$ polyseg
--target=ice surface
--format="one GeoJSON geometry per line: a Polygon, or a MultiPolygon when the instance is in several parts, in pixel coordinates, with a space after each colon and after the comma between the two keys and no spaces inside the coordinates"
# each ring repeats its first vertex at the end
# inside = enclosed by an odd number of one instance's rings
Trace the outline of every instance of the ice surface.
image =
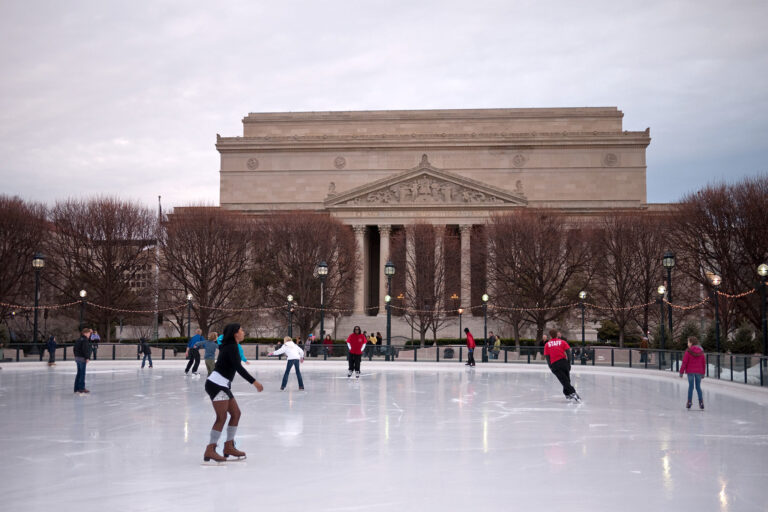
{"type": "Polygon", "coordinates": [[[154,369],[139,370],[136,362],[95,361],[89,364],[86,383],[90,396],[73,395],[74,363],[65,361],[50,369],[38,363],[4,364],[0,376],[0,508],[4,511],[322,511],[619,510],[623,512],[658,510],[742,511],[768,510],[768,391],[750,386],[704,379],[705,412],[684,409],[687,381],[656,371],[575,366],[572,374],[583,405],[566,402],[554,377],[543,366],[480,364],[473,371],[458,363],[363,363],[361,380],[347,379],[344,363],[312,360],[301,366],[307,390],[301,393],[293,374],[286,392],[278,391],[285,361],[258,361],[247,367],[266,387],[260,394],[238,376],[232,388],[243,412],[237,438],[238,446],[248,453],[248,460],[215,467],[200,465],[214,415],[201,380],[183,376],[184,361],[157,361],[154,369]]]}

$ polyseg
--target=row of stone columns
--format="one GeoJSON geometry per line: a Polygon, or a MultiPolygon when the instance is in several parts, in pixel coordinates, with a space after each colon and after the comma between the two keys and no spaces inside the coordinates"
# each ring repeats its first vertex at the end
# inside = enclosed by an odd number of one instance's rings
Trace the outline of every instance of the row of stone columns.
{"type": "MultiPolygon", "coordinates": [[[[354,298],[354,309],[357,314],[365,314],[365,271],[367,267],[365,245],[366,225],[353,225],[355,235],[357,255],[359,265],[356,278],[354,298]]],[[[470,305],[471,283],[470,248],[470,240],[472,225],[460,225],[461,269],[460,307],[467,309],[470,305]]],[[[385,307],[384,297],[387,292],[387,279],[383,269],[390,256],[390,238],[392,230],[392,225],[378,225],[380,240],[379,275],[379,312],[383,314],[385,307]]],[[[435,258],[440,265],[444,265],[443,258],[443,243],[442,236],[445,227],[441,225],[435,226],[437,234],[435,248],[435,258]]],[[[414,242],[406,224],[406,264],[410,266],[415,261],[414,254],[414,242]]],[[[410,288],[411,284],[406,279],[406,289],[410,288]]],[[[443,305],[438,303],[437,308],[442,309],[443,305]]],[[[441,267],[442,272],[446,270],[441,267]]]]}

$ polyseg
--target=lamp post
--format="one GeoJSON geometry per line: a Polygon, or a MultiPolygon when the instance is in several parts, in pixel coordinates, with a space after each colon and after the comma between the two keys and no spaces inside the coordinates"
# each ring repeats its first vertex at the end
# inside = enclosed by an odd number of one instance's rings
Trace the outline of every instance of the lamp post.
{"type": "Polygon", "coordinates": [[[388,361],[392,359],[390,355],[391,345],[391,281],[396,272],[396,268],[392,261],[388,261],[385,265],[384,272],[387,279],[387,293],[385,297],[386,310],[387,314],[387,321],[386,334],[387,346],[385,360],[388,361]]]}
{"type": "Polygon", "coordinates": [[[580,291],[579,294],[581,313],[581,332],[582,344],[581,357],[580,357],[582,366],[587,364],[585,345],[585,300],[587,296],[587,291],[580,291]]]}
{"type": "Polygon", "coordinates": [[[718,288],[722,281],[722,278],[719,276],[714,274],[710,276],[710,281],[714,289],[715,309],[715,324],[716,346],[716,351],[718,355],[718,371],[719,369],[720,338],[719,308],[718,288]]]}
{"type": "MultiPolygon", "coordinates": [[[[757,270],[758,274],[761,278],[761,306],[762,326],[763,348],[763,355],[768,357],[768,322],[766,314],[766,283],[768,280],[768,264],[760,264],[757,270]]],[[[764,364],[768,361],[764,360],[764,364]]]]}
{"type": "MultiPolygon", "coordinates": [[[[33,334],[33,350],[37,350],[38,336],[38,317],[39,297],[40,275],[40,271],[45,265],[45,257],[40,253],[36,253],[32,259],[32,263],[35,273],[34,309],[33,334]]],[[[40,349],[40,358],[42,359],[43,351],[40,349]]]]}
{"type": "Polygon", "coordinates": [[[320,342],[322,343],[324,336],[324,283],[326,278],[328,274],[328,266],[325,261],[321,261],[316,268],[316,273],[320,280],[320,342]]]}
{"type": "MultiPolygon", "coordinates": [[[[657,288],[658,300],[660,307],[660,331],[661,339],[660,348],[662,351],[665,350],[665,340],[664,317],[664,303],[663,299],[666,292],[666,287],[663,285],[661,285],[657,288]]],[[[661,362],[663,358],[663,352],[660,356],[659,361],[661,362]]]]}
{"type": "Polygon", "coordinates": [[[81,289],[79,293],[81,300],[80,316],[79,325],[79,330],[81,333],[84,326],[84,318],[86,299],[87,293],[85,289],[81,289]]]}
{"type": "Polygon", "coordinates": [[[675,255],[672,251],[667,251],[662,258],[662,265],[667,271],[667,293],[668,311],[669,333],[670,343],[673,343],[673,330],[672,299],[672,291],[671,272],[675,265],[675,255]]]}
{"type": "Polygon", "coordinates": [[[462,315],[464,311],[463,308],[460,308],[456,311],[458,311],[459,319],[459,339],[463,338],[462,337],[463,330],[462,329],[462,315]]]}
{"type": "Polygon", "coordinates": [[[191,293],[187,295],[187,306],[188,312],[187,325],[188,323],[187,330],[188,338],[191,339],[191,312],[192,300],[193,296],[191,293]]]}
{"type": "Polygon", "coordinates": [[[488,362],[487,347],[487,303],[489,299],[488,293],[482,295],[484,322],[484,334],[483,341],[482,358],[482,362],[488,362]]]}
{"type": "Polygon", "coordinates": [[[292,324],[293,306],[293,302],[294,298],[292,294],[287,295],[287,300],[289,315],[289,319],[288,336],[292,338],[292,324]]]}

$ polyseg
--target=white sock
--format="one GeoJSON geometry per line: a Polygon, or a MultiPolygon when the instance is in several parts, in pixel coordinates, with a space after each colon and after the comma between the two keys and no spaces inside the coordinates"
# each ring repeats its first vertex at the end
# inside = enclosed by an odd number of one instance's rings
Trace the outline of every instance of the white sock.
{"type": "Polygon", "coordinates": [[[227,441],[233,441],[237,430],[237,426],[228,426],[227,429],[227,441]]]}
{"type": "Polygon", "coordinates": [[[212,430],[210,431],[209,444],[217,444],[220,436],[221,435],[221,431],[212,430]]]}

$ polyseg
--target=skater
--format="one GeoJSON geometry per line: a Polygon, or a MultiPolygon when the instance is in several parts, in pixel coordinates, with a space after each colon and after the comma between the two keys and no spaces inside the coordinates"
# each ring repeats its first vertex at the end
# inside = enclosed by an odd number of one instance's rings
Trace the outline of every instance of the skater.
{"type": "Polygon", "coordinates": [[[56,364],[55,359],[55,353],[57,348],[56,337],[55,335],[51,335],[47,342],[47,349],[49,353],[48,366],[53,366],[56,364]]]}
{"type": "Polygon", "coordinates": [[[353,329],[353,333],[347,338],[347,345],[349,350],[348,359],[349,364],[348,369],[348,378],[352,376],[353,370],[356,374],[356,378],[360,378],[360,366],[362,355],[367,343],[367,340],[364,334],[362,334],[359,326],[355,326],[353,329]]]}
{"type": "Polygon", "coordinates": [[[683,378],[684,373],[688,375],[688,391],[686,408],[690,410],[692,403],[692,394],[695,385],[698,397],[700,409],[704,409],[703,397],[701,389],[701,381],[706,372],[706,358],[703,350],[697,338],[692,336],[687,341],[688,347],[684,354],[682,364],[679,371],[680,378],[683,378]]]}
{"type": "Polygon", "coordinates": [[[314,334],[309,334],[305,342],[304,347],[304,353],[305,351],[307,357],[310,357],[311,353],[311,348],[312,344],[314,341],[314,334]]]}
{"type": "Polygon", "coordinates": [[[97,331],[95,329],[90,336],[90,343],[92,355],[91,359],[96,360],[97,358],[97,351],[99,347],[99,342],[101,339],[97,331]]]}
{"type": "Polygon", "coordinates": [[[151,348],[148,341],[145,337],[141,337],[139,340],[140,345],[139,350],[139,354],[143,354],[141,366],[142,370],[143,369],[147,360],[149,361],[149,368],[153,368],[153,364],[151,356],[151,348]]]}
{"type": "Polygon", "coordinates": [[[195,329],[195,335],[189,340],[185,355],[189,361],[186,366],[185,371],[185,375],[189,375],[190,368],[192,368],[192,375],[198,375],[198,369],[200,362],[200,353],[195,346],[198,342],[205,341],[205,338],[203,338],[201,329],[195,329]]]}
{"type": "Polygon", "coordinates": [[[467,340],[466,340],[468,352],[468,360],[465,365],[472,367],[476,366],[475,365],[475,361],[474,357],[473,352],[476,346],[474,338],[467,327],[465,327],[464,330],[467,340]]]}
{"type": "Polygon", "coordinates": [[[211,399],[217,417],[210,433],[209,443],[204,453],[204,461],[225,462],[227,457],[232,456],[239,460],[245,459],[246,453],[235,448],[234,440],[241,413],[238,405],[231,390],[231,383],[236,371],[243,378],[256,387],[259,393],[263,390],[263,386],[248,373],[242,366],[237,346],[245,337],[245,333],[238,323],[232,323],[225,326],[218,358],[215,364],[214,370],[205,382],[205,390],[211,399]],[[215,450],[227,418],[229,413],[229,423],[227,427],[227,435],[222,457],[215,450]]]}
{"type": "Polygon", "coordinates": [[[269,356],[277,356],[283,354],[285,354],[287,358],[287,365],[283,377],[281,387],[280,386],[281,391],[285,389],[291,368],[295,366],[296,373],[299,385],[299,390],[304,390],[303,380],[300,370],[300,365],[303,361],[305,352],[293,342],[291,338],[287,336],[284,338],[284,342],[281,348],[269,354],[269,356]]]}
{"type": "Polygon", "coordinates": [[[552,329],[548,332],[551,338],[544,346],[544,356],[551,371],[557,378],[563,387],[563,392],[567,399],[572,400],[580,401],[580,398],[573,387],[570,382],[570,362],[571,356],[570,351],[570,347],[567,342],[558,337],[559,333],[556,329],[552,329]]]}
{"type": "MultiPolygon", "coordinates": [[[[210,332],[206,341],[202,342],[198,342],[195,346],[198,350],[203,347],[204,351],[204,360],[206,367],[208,377],[212,373],[215,365],[215,353],[218,346],[217,338],[219,333],[215,332],[210,332]]],[[[241,355],[241,361],[245,357],[241,355]]],[[[239,344],[238,347],[242,350],[239,344]]]]}
{"type": "Polygon", "coordinates": [[[89,360],[91,351],[90,342],[90,336],[92,332],[90,328],[85,328],[81,331],[81,335],[76,341],[73,348],[77,370],[74,386],[74,392],[81,395],[91,393],[85,386],[85,380],[86,366],[89,360]]]}

